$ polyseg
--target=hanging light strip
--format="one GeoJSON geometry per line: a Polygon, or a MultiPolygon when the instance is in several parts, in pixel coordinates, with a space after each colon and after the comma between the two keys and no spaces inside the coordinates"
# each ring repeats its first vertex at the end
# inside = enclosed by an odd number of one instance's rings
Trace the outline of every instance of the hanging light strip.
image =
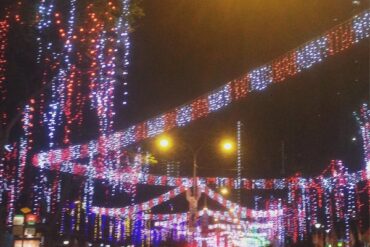
{"type": "MultiPolygon", "coordinates": [[[[214,214],[215,217],[238,218],[266,218],[277,217],[283,215],[283,210],[254,210],[243,207],[238,204],[226,199],[221,195],[215,192],[207,187],[200,187],[203,193],[212,199],[216,201],[229,210],[228,212],[218,212],[214,214]]],[[[143,211],[147,211],[154,207],[159,205],[179,195],[189,188],[182,186],[174,189],[156,198],[150,200],[146,202],[132,206],[121,208],[112,208],[92,207],[92,212],[96,214],[102,215],[106,215],[112,217],[120,217],[125,218],[129,216],[143,211]]],[[[204,209],[201,213],[201,215],[205,213],[204,209]]]]}
{"type": "MultiPolygon", "coordinates": [[[[192,186],[192,178],[186,177],[173,177],[147,174],[139,172],[137,178],[132,177],[132,173],[116,170],[105,172],[101,171],[97,163],[92,161],[88,166],[75,163],[64,162],[66,163],[53,162],[50,166],[47,162],[45,166],[41,166],[38,168],[54,171],[59,171],[76,175],[90,177],[93,179],[107,180],[110,184],[115,185],[124,184],[129,182],[149,185],[162,186],[169,186],[173,187],[184,186],[192,186]]],[[[297,184],[306,179],[302,177],[298,177],[295,175],[291,177],[272,179],[257,179],[241,178],[240,183],[240,188],[248,190],[282,190],[287,188],[293,184],[297,184]]],[[[199,186],[214,185],[217,187],[230,187],[234,189],[239,189],[238,182],[235,178],[219,177],[200,177],[196,179],[199,186]]],[[[317,185],[320,185],[334,180],[335,175],[329,174],[321,174],[313,178],[310,178],[307,184],[313,188],[317,185]]],[[[348,179],[357,183],[366,180],[366,169],[352,173],[345,174],[348,179]]],[[[61,156],[58,156],[54,159],[60,159],[61,156]]]]}
{"type": "Polygon", "coordinates": [[[135,214],[142,211],[146,211],[175,197],[184,192],[184,191],[188,188],[184,186],[180,186],[166,193],[165,193],[158,197],[150,200],[146,202],[140,204],[136,204],[132,206],[128,206],[123,208],[109,208],[93,207],[91,208],[93,213],[101,215],[107,215],[113,217],[113,216],[117,217],[120,216],[125,218],[128,214],[129,215],[135,214]]]}

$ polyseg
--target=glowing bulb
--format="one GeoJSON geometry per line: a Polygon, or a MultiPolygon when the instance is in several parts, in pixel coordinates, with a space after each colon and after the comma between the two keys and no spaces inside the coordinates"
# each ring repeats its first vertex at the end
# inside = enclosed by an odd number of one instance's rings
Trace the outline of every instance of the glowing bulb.
{"type": "Polygon", "coordinates": [[[222,195],[227,195],[229,192],[227,188],[225,187],[223,187],[223,189],[222,187],[220,191],[222,195]]]}
{"type": "Polygon", "coordinates": [[[223,151],[228,152],[232,152],[234,148],[233,142],[229,140],[225,140],[221,143],[221,147],[223,151]]]}
{"type": "Polygon", "coordinates": [[[160,140],[160,146],[163,147],[167,148],[169,145],[169,141],[167,139],[164,139],[160,140]]]}
{"type": "Polygon", "coordinates": [[[171,144],[171,142],[169,138],[165,137],[160,137],[157,142],[158,147],[163,150],[166,150],[170,148],[171,144]]]}

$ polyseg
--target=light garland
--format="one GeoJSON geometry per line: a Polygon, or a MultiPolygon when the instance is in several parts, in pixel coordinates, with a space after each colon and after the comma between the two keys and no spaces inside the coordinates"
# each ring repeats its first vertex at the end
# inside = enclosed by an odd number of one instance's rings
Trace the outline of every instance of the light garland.
{"type": "Polygon", "coordinates": [[[236,180],[236,184],[235,188],[238,190],[237,195],[238,198],[237,199],[238,203],[240,203],[240,192],[242,180],[242,129],[243,125],[241,121],[238,121],[237,124],[237,165],[236,163],[237,169],[236,180]]]}
{"type": "MultiPolygon", "coordinates": [[[[96,31],[101,31],[94,44],[90,47],[96,62],[103,65],[91,64],[92,71],[97,73],[92,77],[97,78],[91,92],[99,118],[101,138],[86,145],[71,146],[67,149],[41,153],[34,157],[33,164],[42,169],[37,179],[41,182],[35,185],[35,208],[36,214],[40,209],[41,198],[46,196],[47,208],[53,208],[52,191],[60,191],[60,185],[46,190],[47,181],[44,173],[46,169],[87,176],[89,182],[85,183],[83,201],[86,216],[84,224],[89,225],[89,213],[92,206],[92,199],[94,190],[93,179],[103,179],[116,186],[121,186],[127,179],[127,171],[117,173],[115,161],[110,158],[121,152],[122,148],[143,139],[156,136],[172,128],[184,126],[195,120],[226,107],[235,101],[244,97],[249,93],[263,90],[273,83],[281,82],[305,70],[322,61],[327,57],[338,53],[369,36],[369,12],[367,11],[351,20],[333,29],[321,37],[268,64],[253,70],[240,79],[232,81],[210,93],[176,109],[120,132],[109,134],[113,125],[113,94],[115,81],[116,55],[119,49],[111,48],[124,42],[125,52],[129,44],[128,34],[129,28],[127,18],[118,20],[112,31],[122,30],[122,40],[110,38],[99,20],[96,31]],[[88,166],[68,162],[87,157],[89,158],[88,166]],[[103,92],[101,85],[107,86],[103,92]]],[[[324,206],[327,214],[332,220],[333,214],[345,220],[347,241],[349,237],[349,216],[356,209],[351,195],[343,202],[344,184],[350,183],[348,194],[352,194],[356,183],[365,180],[363,171],[351,174],[346,171],[327,177],[322,176],[307,180],[298,176],[286,179],[256,179],[204,178],[198,179],[199,186],[203,186],[205,194],[226,207],[234,209],[237,217],[269,218],[278,217],[285,209],[281,203],[277,206],[271,204],[269,210],[263,211],[250,210],[228,200],[204,185],[206,184],[229,185],[235,188],[256,189],[281,189],[290,188],[291,203],[298,198],[298,203],[293,209],[293,215],[297,220],[293,225],[293,234],[302,238],[306,235],[307,215],[311,215],[308,209],[317,207],[310,205],[309,198],[314,197],[308,189],[318,186],[329,192],[334,192],[335,203],[336,207],[327,210],[328,200],[324,206]],[[348,203],[350,210],[344,209],[348,203]]],[[[60,36],[64,38],[63,60],[56,76],[52,82],[52,99],[49,105],[48,112],[44,114],[44,119],[48,126],[51,148],[55,145],[54,141],[56,126],[66,121],[64,143],[69,144],[69,125],[73,121],[71,107],[75,102],[81,101],[81,94],[73,93],[81,82],[77,64],[71,63],[74,50],[72,44],[77,30],[75,26],[76,0],[71,0],[70,16],[67,31],[61,30],[60,36]]],[[[135,161],[132,169],[128,174],[135,176],[131,185],[136,185],[140,180],[143,184],[181,186],[173,191],[139,205],[132,205],[123,210],[124,217],[131,213],[143,212],[177,195],[179,188],[190,186],[193,181],[189,178],[179,178],[141,174],[137,168],[141,166],[139,161],[135,161]]],[[[101,239],[106,236],[104,227],[108,226],[108,240],[119,239],[119,223],[106,217],[96,216],[97,227],[94,236],[101,239]]],[[[21,165],[17,168],[20,175],[26,163],[28,143],[32,141],[29,127],[32,114],[28,104],[24,113],[25,137],[21,142],[19,148],[21,165]]],[[[48,28],[51,23],[51,16],[57,17],[58,13],[52,14],[54,10],[53,0],[42,0],[41,26],[48,28]]],[[[133,222],[133,227],[128,226],[128,233],[135,232],[138,237],[138,242],[142,243],[145,235],[142,229],[146,224],[144,219],[138,217],[133,222]]],[[[18,181],[10,182],[9,213],[13,212],[17,193],[14,188],[15,183],[22,186],[23,178],[18,181]]],[[[79,214],[76,208],[70,208],[70,226],[72,231],[77,230],[79,214]]],[[[104,215],[112,217],[111,209],[103,209],[92,207],[94,213],[103,211],[104,215]]],[[[64,226],[68,209],[64,210],[60,233],[65,232],[64,226]]],[[[123,64],[127,67],[129,51],[126,51],[123,64]]],[[[135,187],[130,186],[128,190],[135,194],[135,187]]],[[[164,237],[169,233],[160,232],[160,238],[164,237]]],[[[122,1],[122,6],[129,5],[129,1],[122,1]]],[[[47,50],[51,50],[51,44],[46,44],[47,50]]],[[[278,219],[274,219],[274,224],[279,226],[278,219]]],[[[59,194],[53,204],[58,203],[59,194]]],[[[110,8],[116,7],[109,2],[110,8]]],[[[124,76],[128,75],[125,67],[124,76]]],[[[82,118],[81,110],[78,118],[82,118]]],[[[120,212],[116,216],[123,217],[120,212]]],[[[53,53],[55,58],[60,55],[53,53]]]]}
{"type": "Polygon", "coordinates": [[[7,46],[8,40],[7,38],[9,29],[9,24],[6,20],[4,21],[0,21],[0,102],[3,102],[6,98],[6,88],[5,84],[6,78],[5,74],[6,72],[6,68],[7,60],[5,54],[7,46]]]}
{"type": "Polygon", "coordinates": [[[40,0],[40,3],[38,7],[38,21],[37,28],[39,36],[37,37],[38,45],[39,45],[38,49],[37,62],[39,63],[41,62],[41,58],[45,49],[44,44],[45,42],[42,36],[45,31],[52,26],[52,22],[53,12],[55,8],[55,5],[54,0],[40,0]]]}
{"type": "MultiPolygon", "coordinates": [[[[227,106],[232,102],[245,97],[248,92],[253,92],[263,90],[271,84],[281,82],[305,70],[322,61],[326,58],[342,51],[354,45],[369,36],[370,31],[367,25],[370,17],[368,10],[348,21],[333,28],[320,37],[292,51],[268,64],[251,71],[241,78],[230,82],[223,86],[202,97],[196,99],[190,103],[177,108],[145,122],[130,127],[125,130],[114,133],[108,136],[101,136],[100,139],[118,140],[118,142],[109,141],[110,144],[105,147],[108,151],[116,151],[141,140],[158,135],[173,128],[184,126],[195,120],[208,115],[212,112],[220,110],[227,106]],[[155,131],[148,134],[145,129],[159,121],[160,125],[155,127],[155,131]],[[351,32],[343,32],[349,28],[351,32]]],[[[82,151],[88,144],[83,145],[75,145],[65,149],[57,150],[63,153],[70,153],[70,150],[79,150],[76,156],[64,155],[65,159],[60,162],[64,162],[87,157],[82,151]]],[[[49,151],[37,154],[34,159],[34,165],[46,159],[46,162],[52,163],[49,159],[56,150],[49,151]]],[[[98,142],[96,141],[90,141],[90,144],[98,142]]]]}
{"type": "Polygon", "coordinates": [[[131,14],[130,10],[130,6],[131,0],[121,0],[121,4],[122,12],[124,16],[124,18],[120,18],[118,22],[117,32],[120,37],[117,39],[117,43],[118,49],[120,49],[122,44],[123,44],[123,56],[122,63],[123,61],[122,70],[122,83],[124,90],[123,94],[124,98],[122,104],[125,105],[127,104],[126,96],[127,98],[128,93],[126,90],[128,84],[127,81],[128,71],[128,67],[130,63],[129,60],[131,44],[130,41],[130,27],[129,18],[131,14]]]}
{"type": "Polygon", "coordinates": [[[355,116],[359,126],[362,137],[364,154],[364,158],[366,171],[367,180],[368,178],[370,181],[370,111],[367,104],[363,104],[363,105],[359,113],[354,113],[355,116]]]}
{"type": "MultiPolygon", "coordinates": [[[[139,212],[146,211],[167,201],[186,191],[187,187],[183,186],[174,189],[156,198],[150,200],[146,202],[132,206],[121,208],[110,208],[92,207],[92,212],[96,214],[102,215],[106,215],[112,217],[121,217],[125,218],[129,216],[129,215],[133,215],[139,212]]],[[[225,214],[229,215],[233,215],[234,217],[243,218],[251,217],[252,218],[259,218],[276,217],[283,214],[281,213],[283,212],[274,210],[268,211],[261,211],[248,209],[244,207],[240,207],[237,203],[234,203],[226,199],[222,196],[207,187],[200,187],[203,193],[223,206],[231,210],[233,210],[225,214]]]]}
{"type": "Polygon", "coordinates": [[[92,207],[91,210],[93,213],[103,215],[109,215],[110,217],[117,216],[123,217],[127,217],[127,215],[131,215],[135,214],[139,212],[148,210],[154,207],[175,197],[184,192],[187,188],[188,187],[183,186],[182,187],[178,187],[158,197],[148,201],[140,204],[136,204],[132,206],[128,206],[123,208],[108,208],[92,207]]]}
{"type": "MultiPolygon", "coordinates": [[[[129,181],[133,184],[139,183],[140,184],[168,186],[175,186],[186,185],[188,186],[192,184],[192,178],[186,177],[173,177],[153,175],[140,172],[140,168],[139,161],[133,163],[131,170],[124,171],[108,170],[104,170],[105,167],[97,168],[99,163],[92,159],[90,161],[90,165],[87,166],[75,163],[60,163],[62,157],[59,155],[51,160],[54,165],[45,167],[45,169],[49,169],[53,171],[60,171],[76,175],[90,177],[93,179],[103,179],[113,184],[126,183],[129,181]]],[[[293,176],[288,178],[270,179],[255,179],[241,178],[240,188],[248,190],[260,189],[267,190],[282,190],[287,188],[292,184],[297,185],[300,180],[305,179],[301,177],[293,176]]],[[[197,184],[202,186],[206,185],[214,185],[219,188],[225,186],[237,189],[238,187],[237,179],[222,177],[213,177],[205,178],[199,177],[197,180],[197,184]]],[[[357,182],[364,181],[365,179],[364,175],[367,171],[357,171],[359,172],[349,173],[346,176],[350,177],[357,182]]],[[[324,177],[321,175],[311,179],[310,186],[323,183],[324,177]]],[[[333,177],[328,177],[329,180],[333,180],[333,177]]]]}
{"type": "Polygon", "coordinates": [[[56,127],[61,125],[63,122],[62,114],[65,107],[66,99],[66,94],[68,75],[70,73],[72,66],[71,57],[73,49],[72,42],[73,38],[73,34],[75,30],[76,0],[70,0],[70,7],[68,25],[67,34],[65,34],[63,29],[59,30],[62,37],[66,36],[66,38],[63,49],[62,54],[62,59],[60,67],[56,77],[54,77],[51,82],[51,99],[48,108],[48,112],[44,114],[44,121],[48,127],[49,145],[52,149],[55,143],[55,137],[56,127]]]}
{"type": "MultiPolygon", "coordinates": [[[[100,134],[104,135],[112,131],[114,115],[114,93],[117,78],[123,81],[123,97],[124,105],[127,101],[127,80],[130,50],[130,22],[131,14],[130,10],[131,0],[117,0],[107,2],[104,6],[105,16],[97,15],[95,3],[87,4],[85,13],[82,8],[77,9],[76,0],[69,0],[70,7],[68,20],[64,27],[63,22],[63,11],[57,12],[56,0],[40,0],[36,21],[38,33],[37,41],[39,45],[37,61],[46,63],[43,84],[51,83],[51,98],[47,104],[46,110],[43,114],[43,121],[47,126],[51,149],[57,142],[55,133],[60,125],[64,124],[64,144],[70,145],[71,125],[77,123],[80,127],[83,117],[83,111],[86,98],[83,94],[86,90],[83,81],[89,80],[91,106],[96,110],[99,121],[100,134]],[[52,29],[58,29],[58,39],[62,42],[55,42],[55,37],[51,37],[52,29]],[[82,17],[77,24],[76,14],[82,17]],[[57,74],[50,80],[47,75],[57,74]],[[115,21],[116,14],[122,15],[115,21]],[[86,60],[90,66],[86,70],[86,60]]],[[[44,103],[44,98],[39,101],[44,103]]]]}

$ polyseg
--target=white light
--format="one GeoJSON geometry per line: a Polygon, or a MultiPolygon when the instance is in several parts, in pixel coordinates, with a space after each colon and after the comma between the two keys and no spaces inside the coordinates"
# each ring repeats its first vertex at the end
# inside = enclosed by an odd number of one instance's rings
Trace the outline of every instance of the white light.
{"type": "Polygon", "coordinates": [[[321,225],[320,223],[316,223],[315,226],[316,229],[318,229],[322,226],[321,225]]]}
{"type": "Polygon", "coordinates": [[[5,145],[4,148],[7,149],[5,150],[9,152],[13,150],[12,149],[11,145],[7,144],[9,145],[5,145]]]}
{"type": "Polygon", "coordinates": [[[63,245],[69,245],[70,241],[69,243],[69,240],[64,240],[63,243],[63,245]]]}
{"type": "Polygon", "coordinates": [[[354,0],[352,1],[353,5],[359,6],[360,5],[360,1],[358,0],[354,0]]]}
{"type": "Polygon", "coordinates": [[[356,137],[352,137],[352,141],[356,141],[358,139],[356,137]]]}

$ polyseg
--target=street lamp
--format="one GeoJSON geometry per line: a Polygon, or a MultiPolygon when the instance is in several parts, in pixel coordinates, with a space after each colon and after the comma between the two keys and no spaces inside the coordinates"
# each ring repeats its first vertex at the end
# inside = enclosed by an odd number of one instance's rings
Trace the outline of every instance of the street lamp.
{"type": "MultiPolygon", "coordinates": [[[[199,146],[197,149],[193,149],[191,146],[185,145],[192,151],[193,161],[193,195],[194,197],[197,193],[197,179],[196,181],[197,174],[197,170],[198,164],[197,166],[198,155],[204,145],[199,146]]],[[[166,151],[171,148],[172,144],[172,143],[171,139],[167,136],[162,136],[157,139],[157,145],[161,151],[166,151]]],[[[225,139],[220,142],[222,151],[226,153],[232,153],[234,150],[234,142],[230,139],[225,139]]]]}
{"type": "Polygon", "coordinates": [[[229,194],[229,190],[225,187],[223,187],[220,189],[220,193],[223,195],[225,195],[229,194]]]}
{"type": "Polygon", "coordinates": [[[227,139],[223,140],[221,143],[221,147],[223,151],[229,153],[234,151],[234,144],[231,140],[227,139]]]}
{"type": "MultiPolygon", "coordinates": [[[[189,220],[189,228],[192,232],[195,228],[195,221],[197,216],[197,212],[198,206],[197,206],[200,195],[197,190],[197,170],[198,164],[197,166],[198,155],[204,146],[205,145],[200,145],[195,149],[190,146],[185,144],[184,146],[191,150],[193,158],[193,194],[194,195],[190,196],[190,191],[187,191],[187,199],[189,203],[189,211],[190,215],[189,220]]],[[[157,139],[157,146],[163,151],[167,151],[171,146],[171,142],[170,138],[166,136],[162,136],[157,139]]],[[[234,143],[229,139],[221,141],[221,146],[222,150],[226,153],[231,153],[234,149],[234,143]]],[[[224,193],[228,193],[225,190],[224,193]]]]}
{"type": "Polygon", "coordinates": [[[170,138],[166,136],[161,136],[163,137],[160,137],[157,141],[158,146],[161,150],[166,151],[171,147],[171,142],[170,138]]]}

